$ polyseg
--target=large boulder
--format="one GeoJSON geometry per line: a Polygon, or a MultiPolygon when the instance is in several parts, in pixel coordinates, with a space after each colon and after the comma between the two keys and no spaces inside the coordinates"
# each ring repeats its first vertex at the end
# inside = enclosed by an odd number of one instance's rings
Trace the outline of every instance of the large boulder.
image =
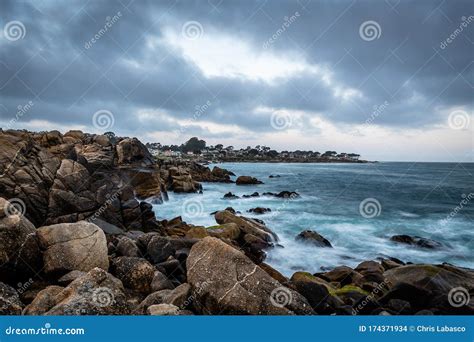
{"type": "Polygon", "coordinates": [[[259,184],[263,184],[263,182],[254,177],[248,176],[239,176],[236,180],[236,185],[248,185],[259,184]]]}
{"type": "Polygon", "coordinates": [[[40,246],[44,251],[43,257],[44,263],[44,271],[47,273],[66,273],[70,271],[77,270],[86,272],[96,267],[107,270],[109,266],[107,244],[105,234],[99,227],[92,223],[84,221],[74,223],[65,223],[42,227],[37,230],[37,233],[40,246]]]}
{"type": "Polygon", "coordinates": [[[404,283],[423,288],[430,291],[441,293],[447,293],[452,289],[458,287],[462,287],[468,290],[474,289],[474,271],[467,269],[455,267],[447,264],[439,265],[418,264],[414,265],[407,265],[388,270],[383,275],[388,283],[392,287],[400,283],[404,283]]]}
{"type": "Polygon", "coordinates": [[[28,219],[22,215],[20,208],[16,209],[12,203],[0,197],[0,279],[10,281],[21,280],[22,277],[27,277],[37,272],[42,268],[41,255],[38,244],[36,234],[36,229],[28,219]]]}
{"type": "Polygon", "coordinates": [[[132,311],[127,301],[122,282],[102,269],[98,268],[94,268],[86,274],[78,278],[56,295],[54,300],[47,302],[49,307],[43,308],[46,315],[127,315],[132,311]]]}
{"type": "Polygon", "coordinates": [[[306,299],[296,292],[284,286],[255,264],[241,252],[216,238],[207,237],[194,245],[187,260],[187,277],[192,289],[192,296],[196,299],[193,304],[197,311],[207,314],[232,314],[265,315],[310,314],[314,313],[306,299]]]}

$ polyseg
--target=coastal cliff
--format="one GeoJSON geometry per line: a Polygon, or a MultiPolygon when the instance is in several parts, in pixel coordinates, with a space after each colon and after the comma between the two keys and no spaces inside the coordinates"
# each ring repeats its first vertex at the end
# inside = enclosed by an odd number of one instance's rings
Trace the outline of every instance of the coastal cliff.
{"type": "MultiPolygon", "coordinates": [[[[288,278],[265,262],[267,250],[280,247],[278,235],[261,220],[244,217],[229,207],[213,213],[217,225],[206,227],[185,222],[179,217],[168,220],[157,220],[152,206],[167,200],[169,192],[184,193],[202,192],[201,182],[232,183],[232,171],[216,167],[212,169],[190,161],[156,160],[138,139],[84,133],[80,131],[56,132],[0,131],[0,314],[51,315],[129,314],[172,315],[212,314],[285,315],[339,314],[344,315],[369,314],[474,314],[474,304],[469,300],[462,305],[452,305],[452,289],[465,289],[458,294],[469,297],[474,288],[474,270],[449,265],[411,264],[392,258],[365,261],[353,268],[344,265],[317,273],[297,272],[288,278]]],[[[318,248],[331,248],[331,243],[316,232],[304,231],[296,239],[318,248]]],[[[290,199],[299,194],[275,189],[275,193],[265,194],[283,200],[290,199]]],[[[258,184],[259,180],[250,176],[239,180],[236,184],[258,184]]],[[[393,237],[401,242],[412,241],[409,237],[393,237]]],[[[270,208],[254,208],[263,213],[270,208]]],[[[425,240],[423,246],[435,244],[425,240]]]]}

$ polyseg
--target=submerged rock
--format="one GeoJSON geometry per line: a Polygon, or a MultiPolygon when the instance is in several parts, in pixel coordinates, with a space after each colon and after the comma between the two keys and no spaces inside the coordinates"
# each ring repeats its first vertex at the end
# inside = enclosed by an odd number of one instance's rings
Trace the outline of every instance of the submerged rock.
{"type": "Polygon", "coordinates": [[[305,230],[298,234],[296,238],[295,237],[296,241],[300,241],[312,244],[313,245],[319,247],[328,247],[332,248],[332,246],[330,242],[325,238],[315,231],[309,230],[305,230]]]}
{"type": "Polygon", "coordinates": [[[271,210],[270,208],[256,207],[257,208],[252,208],[247,211],[255,214],[264,214],[268,212],[271,212],[271,210]]]}
{"type": "Polygon", "coordinates": [[[412,245],[423,248],[434,249],[444,247],[441,243],[434,240],[420,237],[416,236],[402,235],[395,235],[390,238],[391,242],[392,241],[404,244],[412,245]]]}
{"type": "Polygon", "coordinates": [[[248,185],[259,184],[263,184],[263,182],[254,177],[248,176],[239,176],[236,180],[236,184],[239,185],[248,185]]]}

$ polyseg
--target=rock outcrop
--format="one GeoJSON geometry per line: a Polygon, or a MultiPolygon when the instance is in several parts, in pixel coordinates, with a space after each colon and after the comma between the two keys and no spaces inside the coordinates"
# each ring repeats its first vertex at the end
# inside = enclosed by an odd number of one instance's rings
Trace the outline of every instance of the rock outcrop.
{"type": "Polygon", "coordinates": [[[293,314],[310,314],[314,313],[309,304],[303,296],[281,284],[269,275],[242,253],[218,239],[207,237],[193,246],[187,261],[188,281],[191,285],[193,296],[197,299],[194,303],[197,310],[205,314],[262,314],[270,315],[293,314]]]}

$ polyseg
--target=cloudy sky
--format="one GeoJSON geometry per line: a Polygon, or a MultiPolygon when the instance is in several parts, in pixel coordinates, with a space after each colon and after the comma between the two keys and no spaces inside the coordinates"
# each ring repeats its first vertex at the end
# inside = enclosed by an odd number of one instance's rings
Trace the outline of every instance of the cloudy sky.
{"type": "Polygon", "coordinates": [[[34,130],[77,129],[97,133],[112,131],[121,136],[135,136],[146,142],[180,143],[193,136],[203,138],[210,144],[221,143],[238,147],[261,144],[281,150],[292,149],[333,150],[358,153],[370,160],[442,161],[474,161],[474,2],[469,0],[363,1],[338,0],[318,1],[156,1],[134,0],[100,1],[60,1],[40,0],[28,2],[1,0],[0,5],[0,127],[34,130]]]}

